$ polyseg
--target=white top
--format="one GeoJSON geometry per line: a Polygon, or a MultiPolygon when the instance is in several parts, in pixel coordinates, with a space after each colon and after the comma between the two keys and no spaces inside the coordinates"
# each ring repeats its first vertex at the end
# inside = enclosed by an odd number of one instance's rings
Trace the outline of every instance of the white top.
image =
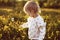
{"type": "Polygon", "coordinates": [[[44,38],[46,31],[46,21],[45,23],[43,19],[39,14],[36,18],[30,17],[26,20],[28,21],[22,25],[20,25],[24,28],[29,28],[28,33],[29,40],[30,39],[39,39],[37,40],[41,39],[45,39],[44,38]]]}

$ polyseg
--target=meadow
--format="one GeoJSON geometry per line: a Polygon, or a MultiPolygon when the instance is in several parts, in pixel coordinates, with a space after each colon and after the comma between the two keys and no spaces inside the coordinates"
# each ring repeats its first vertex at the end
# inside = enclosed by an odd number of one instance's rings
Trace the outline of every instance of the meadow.
{"type": "MultiPolygon", "coordinates": [[[[17,3],[16,1],[13,0],[13,1],[0,1],[0,40],[30,40],[30,39],[28,39],[28,28],[20,28],[20,25],[24,23],[27,22],[27,18],[29,17],[23,12],[22,8],[23,9],[23,7],[26,2],[26,1],[20,1],[20,2],[18,1],[17,3]]],[[[48,24],[46,25],[46,34],[44,40],[60,40],[60,3],[59,0],[56,0],[56,1],[55,0],[52,1],[52,0],[51,1],[50,0],[45,0],[45,1],[39,1],[40,3],[39,5],[41,6],[41,13],[39,13],[43,18],[45,22],[48,24]],[[57,4],[59,4],[57,5],[57,4]],[[41,4],[41,5],[40,4],[41,4]],[[43,4],[43,5],[42,4],[43,4]],[[41,5],[42,5],[42,6],[41,5]]]]}

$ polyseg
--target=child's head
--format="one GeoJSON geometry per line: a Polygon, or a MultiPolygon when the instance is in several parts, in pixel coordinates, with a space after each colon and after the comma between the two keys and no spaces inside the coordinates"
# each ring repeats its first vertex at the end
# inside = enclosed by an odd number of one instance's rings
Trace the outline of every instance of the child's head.
{"type": "Polygon", "coordinates": [[[29,15],[37,14],[39,10],[39,6],[36,2],[32,1],[28,1],[25,5],[23,9],[25,10],[23,11],[29,15]]]}

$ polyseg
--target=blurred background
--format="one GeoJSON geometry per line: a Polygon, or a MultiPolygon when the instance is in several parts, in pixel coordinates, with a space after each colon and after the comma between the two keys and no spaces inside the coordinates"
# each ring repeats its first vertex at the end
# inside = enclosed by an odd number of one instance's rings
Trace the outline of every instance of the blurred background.
{"type": "MultiPolygon", "coordinates": [[[[29,40],[28,38],[28,34],[27,34],[28,32],[28,28],[19,28],[19,24],[20,25],[27,21],[27,17],[28,17],[23,11],[23,7],[26,2],[30,0],[0,0],[0,40],[29,40]]],[[[45,22],[47,22],[46,30],[46,34],[44,40],[60,40],[60,0],[33,0],[38,2],[40,7],[41,7],[41,11],[43,11],[39,14],[44,18],[45,22]]]]}

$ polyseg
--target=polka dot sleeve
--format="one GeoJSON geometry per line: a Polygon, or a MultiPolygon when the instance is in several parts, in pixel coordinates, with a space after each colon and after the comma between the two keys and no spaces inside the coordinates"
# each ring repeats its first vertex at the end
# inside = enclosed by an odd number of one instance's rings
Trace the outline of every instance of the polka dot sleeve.
{"type": "Polygon", "coordinates": [[[40,31],[40,34],[39,39],[44,39],[46,32],[46,22],[43,21],[45,20],[41,17],[39,18],[37,18],[37,24],[40,31]]]}
{"type": "Polygon", "coordinates": [[[46,26],[46,22],[44,22],[44,19],[42,17],[38,17],[40,18],[37,18],[37,24],[39,28],[41,26],[44,27],[46,26]]]}
{"type": "Polygon", "coordinates": [[[23,28],[29,28],[30,25],[32,20],[31,18],[27,18],[27,22],[21,25],[23,28]]]}

